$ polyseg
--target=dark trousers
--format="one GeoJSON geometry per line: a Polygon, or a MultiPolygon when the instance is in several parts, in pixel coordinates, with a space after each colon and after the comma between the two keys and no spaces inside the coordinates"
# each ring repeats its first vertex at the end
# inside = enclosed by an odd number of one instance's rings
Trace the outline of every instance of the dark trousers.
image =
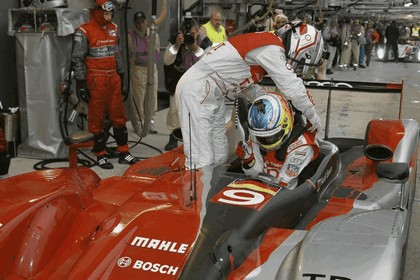
{"type": "Polygon", "coordinates": [[[373,45],[371,44],[365,44],[364,46],[365,50],[366,62],[366,66],[369,66],[371,59],[373,45]]]}
{"type": "Polygon", "coordinates": [[[386,43],[385,52],[384,61],[388,61],[389,55],[388,57],[390,48],[392,48],[394,53],[394,61],[397,62],[398,62],[398,45],[396,41],[394,42],[387,41],[386,43]]]}

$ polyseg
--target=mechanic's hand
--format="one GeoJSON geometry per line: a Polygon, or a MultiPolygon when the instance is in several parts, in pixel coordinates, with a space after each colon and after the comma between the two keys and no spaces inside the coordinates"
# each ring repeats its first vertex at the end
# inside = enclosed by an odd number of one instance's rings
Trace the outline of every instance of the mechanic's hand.
{"type": "Polygon", "coordinates": [[[311,125],[308,129],[311,132],[320,132],[322,128],[322,126],[321,121],[319,116],[315,113],[314,117],[308,120],[311,125]]]}
{"type": "Polygon", "coordinates": [[[89,103],[90,97],[90,93],[86,83],[86,80],[76,80],[76,89],[80,98],[81,98],[84,102],[89,103]]]}
{"type": "Polygon", "coordinates": [[[254,154],[252,148],[252,142],[248,140],[247,142],[242,142],[244,141],[239,142],[237,147],[236,150],[236,155],[237,155],[239,159],[241,159],[243,164],[246,165],[250,165],[253,163],[254,159],[254,154]]]}

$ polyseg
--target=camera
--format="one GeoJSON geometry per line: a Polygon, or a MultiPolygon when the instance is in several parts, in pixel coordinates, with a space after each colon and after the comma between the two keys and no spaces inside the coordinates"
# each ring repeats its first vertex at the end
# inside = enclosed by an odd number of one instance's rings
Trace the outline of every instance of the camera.
{"type": "Polygon", "coordinates": [[[195,40],[194,36],[191,32],[192,24],[192,20],[191,13],[189,12],[187,12],[184,18],[184,24],[183,28],[184,32],[183,37],[184,35],[184,40],[185,44],[190,45],[194,44],[195,40]]]}

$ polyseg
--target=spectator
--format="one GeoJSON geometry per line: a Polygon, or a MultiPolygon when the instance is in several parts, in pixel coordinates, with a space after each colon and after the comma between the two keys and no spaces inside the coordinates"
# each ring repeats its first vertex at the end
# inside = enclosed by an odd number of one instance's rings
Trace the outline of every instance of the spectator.
{"type": "Polygon", "coordinates": [[[363,44],[364,38],[364,29],[362,25],[360,24],[360,20],[356,18],[350,28],[351,32],[351,52],[352,58],[353,70],[357,70],[358,64],[359,64],[360,54],[360,45],[363,44]]]}
{"type": "Polygon", "coordinates": [[[107,113],[113,127],[114,136],[118,146],[116,151],[120,153],[119,164],[135,164],[139,159],[130,155],[128,144],[128,135],[126,125],[126,118],[122,95],[123,69],[121,55],[118,45],[118,26],[111,21],[113,16],[115,6],[112,1],[102,0],[95,0],[95,6],[91,11],[91,18],[89,22],[77,28],[74,35],[74,43],[72,55],[72,64],[78,92],[82,96],[88,101],[88,129],[94,136],[94,145],[93,149],[97,157],[97,164],[104,169],[112,169],[113,165],[108,159],[106,151],[106,146],[107,134],[104,130],[103,121],[107,113]]]}
{"type": "Polygon", "coordinates": [[[411,33],[410,31],[412,37],[418,38],[419,36],[420,27],[417,22],[415,22],[412,27],[411,29],[411,33]]]}
{"type": "Polygon", "coordinates": [[[388,62],[389,56],[389,51],[391,47],[393,49],[394,57],[394,61],[398,63],[398,44],[399,32],[396,21],[392,21],[390,25],[386,28],[385,33],[386,42],[384,58],[384,62],[388,62]]]}
{"type": "Polygon", "coordinates": [[[167,119],[167,127],[170,133],[169,141],[165,147],[166,152],[179,146],[177,140],[173,134],[173,130],[180,127],[178,112],[174,95],[177,83],[183,74],[202,57],[204,56],[205,51],[209,51],[212,43],[205,35],[199,33],[199,25],[194,19],[188,19],[183,22],[181,31],[173,35],[170,39],[163,56],[165,75],[165,85],[170,95],[170,104],[167,119]],[[192,35],[194,37],[188,37],[192,35]]]}
{"type": "Polygon", "coordinates": [[[206,24],[202,25],[200,29],[200,33],[201,33],[208,37],[213,43],[213,45],[217,45],[222,42],[226,40],[227,40],[227,35],[225,29],[225,28],[222,24],[222,13],[217,9],[215,9],[211,11],[210,19],[206,24]]]}
{"type": "Polygon", "coordinates": [[[350,59],[351,51],[351,38],[350,19],[345,17],[342,21],[341,33],[340,34],[341,47],[341,51],[339,63],[339,69],[342,70],[347,70],[349,66],[348,64],[350,59]]]}
{"type": "Polygon", "coordinates": [[[366,66],[369,67],[371,59],[372,51],[374,44],[375,46],[376,41],[375,36],[379,37],[379,36],[376,31],[373,27],[373,23],[370,21],[368,21],[367,26],[365,33],[366,44],[364,46],[366,58],[366,66]],[[376,36],[375,34],[376,32],[376,36]]]}
{"type": "MultiPolygon", "coordinates": [[[[144,123],[145,115],[144,110],[147,85],[147,70],[149,39],[147,23],[146,17],[144,13],[139,11],[134,14],[133,20],[135,28],[129,32],[128,43],[130,62],[130,72],[131,92],[134,100],[135,106],[138,112],[139,122],[144,123]]],[[[156,34],[155,60],[154,69],[154,79],[151,98],[153,98],[153,113],[151,123],[149,129],[149,133],[157,133],[157,132],[154,122],[154,118],[156,118],[157,112],[157,97],[158,75],[156,64],[160,59],[160,42],[158,34],[156,34]]]]}
{"type": "Polygon", "coordinates": [[[256,176],[261,172],[271,175],[275,178],[280,186],[290,189],[294,189],[298,183],[298,177],[302,171],[309,163],[317,158],[319,151],[319,147],[315,138],[316,133],[304,130],[304,125],[299,122],[301,116],[293,113],[292,109],[288,102],[282,95],[274,93],[268,93],[257,98],[250,107],[248,115],[249,132],[251,136],[251,140],[239,143],[236,150],[237,155],[242,161],[242,168],[245,174],[257,177],[256,176]],[[294,117],[296,124],[294,127],[294,117]]]}
{"type": "Polygon", "coordinates": [[[282,12],[280,13],[279,13],[275,16],[272,29],[273,31],[278,30],[282,27],[289,21],[286,15],[285,16],[282,12]]]}
{"type": "Polygon", "coordinates": [[[340,33],[339,30],[336,19],[330,19],[329,24],[324,28],[323,33],[324,40],[325,40],[327,44],[326,45],[327,50],[330,54],[328,59],[327,66],[326,74],[330,75],[334,74],[331,69],[332,69],[333,61],[336,54],[337,48],[340,43],[339,36],[340,33]]]}

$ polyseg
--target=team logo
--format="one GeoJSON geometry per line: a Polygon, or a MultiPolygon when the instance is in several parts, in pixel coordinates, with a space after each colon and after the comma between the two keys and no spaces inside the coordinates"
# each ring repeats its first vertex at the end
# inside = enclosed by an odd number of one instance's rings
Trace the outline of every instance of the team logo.
{"type": "Polygon", "coordinates": [[[286,63],[286,67],[288,70],[292,70],[292,68],[291,64],[287,61],[286,63]]]}
{"type": "Polygon", "coordinates": [[[124,268],[129,267],[132,261],[131,258],[127,257],[121,257],[117,262],[118,266],[122,268],[124,268]]]}
{"type": "Polygon", "coordinates": [[[116,30],[108,30],[109,36],[111,36],[115,37],[116,35],[116,30]]]}
{"type": "Polygon", "coordinates": [[[305,35],[305,40],[310,41],[311,40],[311,36],[308,34],[305,35]]]}

